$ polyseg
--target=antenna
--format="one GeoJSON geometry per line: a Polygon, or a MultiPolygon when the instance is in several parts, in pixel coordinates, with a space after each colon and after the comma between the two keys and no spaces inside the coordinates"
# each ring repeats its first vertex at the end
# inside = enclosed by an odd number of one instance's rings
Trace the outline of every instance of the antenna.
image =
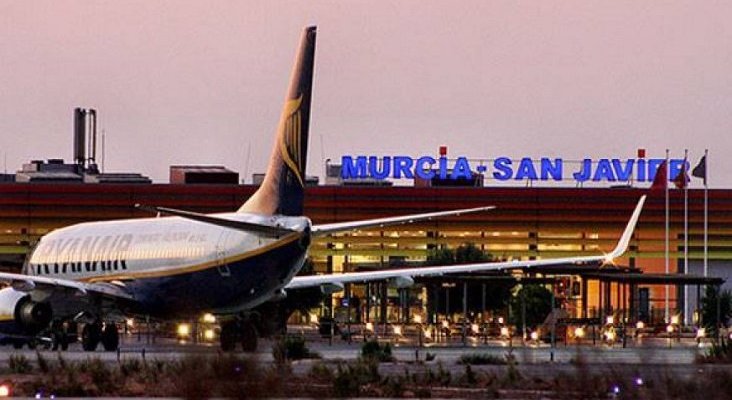
{"type": "Polygon", "coordinates": [[[324,145],[323,136],[321,132],[319,135],[320,142],[321,158],[321,166],[322,164],[324,169],[323,174],[323,176],[324,182],[326,178],[327,180],[327,170],[325,170],[325,166],[326,162],[324,151],[324,145]]]}
{"type": "Polygon", "coordinates": [[[103,174],[105,171],[105,145],[106,135],[105,128],[102,128],[101,146],[102,148],[101,162],[102,172],[103,174]]]}
{"type": "Polygon", "coordinates": [[[245,163],[244,178],[243,183],[245,184],[249,173],[249,169],[251,150],[251,141],[249,141],[247,145],[247,154],[245,163]]]}

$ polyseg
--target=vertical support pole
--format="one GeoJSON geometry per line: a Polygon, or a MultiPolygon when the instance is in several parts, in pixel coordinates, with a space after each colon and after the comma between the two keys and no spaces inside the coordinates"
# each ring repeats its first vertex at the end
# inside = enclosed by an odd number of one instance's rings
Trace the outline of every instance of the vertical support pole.
{"type": "Polygon", "coordinates": [[[463,307],[463,317],[462,332],[462,336],[463,346],[467,346],[467,323],[468,319],[467,306],[467,282],[463,282],[463,299],[462,303],[463,307]]]}
{"type": "Polygon", "coordinates": [[[581,317],[584,318],[588,318],[588,283],[588,279],[583,276],[581,280],[581,286],[582,284],[581,293],[581,298],[582,308],[581,317]]]}
{"type": "Polygon", "coordinates": [[[522,287],[521,292],[520,290],[521,304],[521,325],[522,339],[524,346],[526,341],[527,336],[526,331],[526,314],[525,291],[525,287],[522,287]]]}
{"type": "Polygon", "coordinates": [[[554,363],[554,357],[556,334],[557,316],[555,312],[555,280],[553,280],[551,286],[551,319],[552,323],[551,328],[551,338],[550,361],[554,363]]]}

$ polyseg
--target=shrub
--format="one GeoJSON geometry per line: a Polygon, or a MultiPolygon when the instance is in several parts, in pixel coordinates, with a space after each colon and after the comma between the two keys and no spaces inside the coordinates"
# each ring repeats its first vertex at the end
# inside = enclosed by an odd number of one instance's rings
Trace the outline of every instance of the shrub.
{"type": "Polygon", "coordinates": [[[29,360],[25,356],[12,354],[9,358],[8,363],[9,368],[11,372],[19,374],[24,374],[32,372],[33,368],[29,360]]]}
{"type": "Polygon", "coordinates": [[[508,362],[502,357],[490,354],[484,353],[475,353],[473,354],[465,354],[460,357],[458,364],[467,365],[504,365],[508,362]]]}
{"type": "Polygon", "coordinates": [[[392,355],[391,346],[387,343],[382,346],[377,340],[372,340],[363,344],[361,350],[361,358],[371,360],[375,360],[379,362],[389,362],[395,360],[392,355]]]}
{"type": "Polygon", "coordinates": [[[272,349],[272,354],[276,363],[281,364],[291,360],[297,360],[309,358],[320,358],[319,354],[312,352],[307,348],[305,338],[298,336],[286,336],[280,338],[274,342],[272,349]]]}
{"type": "Polygon", "coordinates": [[[732,345],[731,340],[729,340],[722,338],[719,343],[713,343],[709,350],[704,355],[697,358],[697,362],[702,363],[732,363],[732,345]]]}

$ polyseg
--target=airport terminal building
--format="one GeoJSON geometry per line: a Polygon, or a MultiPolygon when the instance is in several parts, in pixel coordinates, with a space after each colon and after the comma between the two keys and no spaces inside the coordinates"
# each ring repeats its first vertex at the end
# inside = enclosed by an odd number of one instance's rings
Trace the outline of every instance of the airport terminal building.
{"type": "MultiPolygon", "coordinates": [[[[523,260],[600,254],[613,248],[640,196],[645,194],[649,196],[625,257],[614,266],[594,267],[584,271],[570,266],[550,271],[515,271],[507,275],[514,279],[552,276],[560,278],[562,290],[555,288],[569,314],[576,317],[591,317],[628,304],[638,313],[645,313],[645,319],[657,318],[666,301],[665,284],[672,284],[669,300],[672,310],[684,310],[677,281],[661,279],[666,272],[665,251],[665,191],[651,192],[646,188],[605,188],[438,186],[417,182],[411,186],[395,186],[380,184],[340,184],[312,185],[306,188],[305,213],[316,224],[493,205],[497,208],[492,211],[380,229],[371,229],[314,240],[310,253],[316,272],[345,272],[422,265],[432,249],[472,244],[499,260],[523,260]],[[615,270],[625,273],[621,280],[608,275],[615,270]]],[[[26,255],[41,236],[55,229],[80,222],[150,216],[147,212],[135,208],[136,204],[168,207],[207,213],[235,211],[256,189],[257,185],[239,185],[237,174],[222,167],[171,167],[171,184],[154,184],[140,175],[109,176],[106,180],[71,179],[74,171],[64,171],[60,180],[51,179],[53,174],[34,174],[31,167],[23,183],[7,177],[0,187],[0,259],[4,271],[18,271],[26,255]]],[[[380,289],[359,284],[334,295],[333,304],[338,309],[351,303],[343,297],[364,299],[355,318],[359,320],[401,318],[428,308],[437,313],[452,312],[438,296],[455,285],[448,278],[441,282],[419,282],[406,292],[384,285],[380,289]],[[368,305],[376,289],[388,299],[377,306],[368,305]]],[[[708,276],[728,280],[722,288],[729,288],[732,274],[732,190],[708,190],[708,276]]],[[[703,190],[689,190],[688,253],[689,274],[700,277],[704,274],[703,190]]],[[[684,272],[684,225],[683,190],[670,190],[669,273],[678,275],[684,272]]],[[[691,294],[687,311],[694,309],[696,301],[691,294]]],[[[485,276],[488,281],[506,277],[485,276]]],[[[36,170],[47,164],[37,162],[36,170]]]]}

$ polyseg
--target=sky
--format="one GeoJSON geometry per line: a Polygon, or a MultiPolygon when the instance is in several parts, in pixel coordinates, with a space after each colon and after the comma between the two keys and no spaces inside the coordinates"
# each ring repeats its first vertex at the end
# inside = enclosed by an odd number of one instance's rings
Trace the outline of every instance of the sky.
{"type": "Polygon", "coordinates": [[[571,161],[586,158],[634,158],[638,148],[646,148],[648,157],[663,158],[667,148],[676,159],[688,148],[692,165],[709,149],[709,183],[712,188],[732,188],[732,23],[732,1],[641,2],[637,1],[216,1],[0,1],[0,142],[6,169],[12,172],[31,159],[72,158],[72,115],[74,107],[95,108],[105,137],[104,165],[106,172],[141,172],[159,182],[167,182],[169,164],[222,164],[248,177],[265,169],[300,33],[308,24],[318,26],[308,174],[323,175],[324,159],[340,160],[342,155],[436,155],[439,145],[447,145],[451,156],[478,158],[560,157],[571,161]]]}

